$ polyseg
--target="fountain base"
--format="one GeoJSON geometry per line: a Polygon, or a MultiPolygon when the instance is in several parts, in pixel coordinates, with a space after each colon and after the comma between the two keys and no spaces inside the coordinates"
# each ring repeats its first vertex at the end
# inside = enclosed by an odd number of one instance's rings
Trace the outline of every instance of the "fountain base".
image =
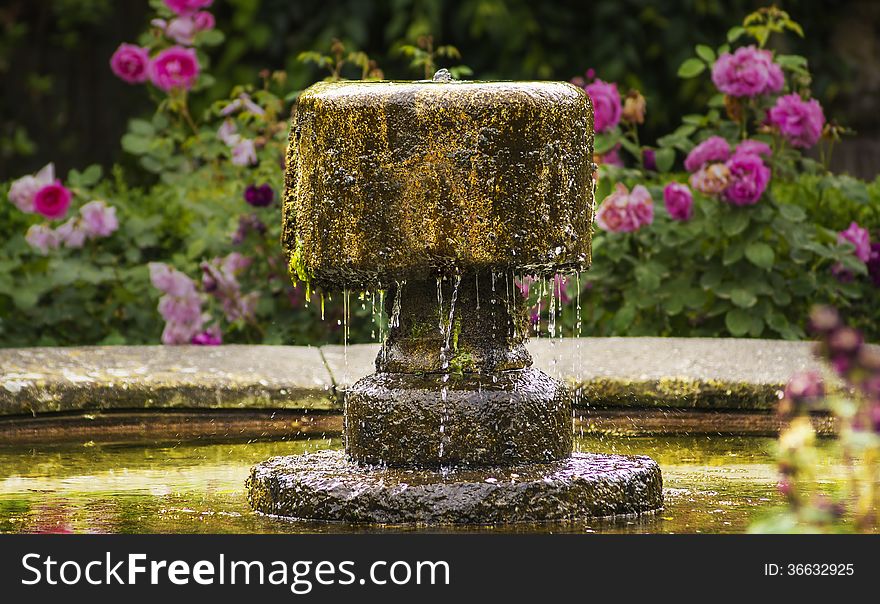
{"type": "Polygon", "coordinates": [[[660,509],[663,503],[661,471],[657,463],[648,457],[579,453],[555,462],[483,468],[464,468],[452,470],[405,469],[355,464],[341,451],[323,451],[311,454],[273,458],[254,466],[247,482],[248,499],[253,509],[266,514],[313,520],[393,524],[402,523],[451,523],[485,524],[521,522],[568,521],[581,519],[643,513],[660,509]]]}

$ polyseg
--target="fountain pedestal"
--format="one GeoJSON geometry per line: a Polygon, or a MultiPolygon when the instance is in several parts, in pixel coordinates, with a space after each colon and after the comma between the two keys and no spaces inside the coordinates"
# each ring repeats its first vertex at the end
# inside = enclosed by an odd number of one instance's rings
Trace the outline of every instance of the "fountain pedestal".
{"type": "Polygon", "coordinates": [[[592,109],[583,91],[563,83],[443,82],[318,84],[302,94],[290,133],[284,207],[284,240],[293,274],[319,288],[384,289],[390,329],[376,362],[377,373],[361,379],[345,392],[345,451],[274,458],[254,467],[247,484],[249,502],[259,512],[309,519],[378,522],[449,522],[482,523],[557,520],[647,512],[663,506],[660,468],[648,457],[572,453],[571,397],[563,385],[532,366],[525,344],[527,325],[524,302],[515,283],[517,274],[549,276],[560,270],[583,270],[589,266],[592,211],[592,109]]]}

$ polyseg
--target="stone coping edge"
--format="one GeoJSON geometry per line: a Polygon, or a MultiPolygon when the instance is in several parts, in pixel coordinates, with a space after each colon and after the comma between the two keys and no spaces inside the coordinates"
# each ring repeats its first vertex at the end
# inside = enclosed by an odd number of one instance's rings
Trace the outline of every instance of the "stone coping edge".
{"type": "MultiPolygon", "coordinates": [[[[362,345],[311,347],[234,345],[217,347],[180,346],[36,348],[0,348],[0,416],[29,415],[76,411],[154,409],[251,410],[266,409],[340,411],[342,391],[348,383],[371,372],[376,345],[362,345]],[[346,358],[344,372],[340,366],[342,356],[346,358]]],[[[810,356],[811,343],[740,339],[670,338],[571,338],[554,345],[546,340],[529,343],[537,367],[568,383],[575,393],[574,405],[579,408],[647,408],[772,410],[789,376],[796,371],[819,366],[810,356]]]]}

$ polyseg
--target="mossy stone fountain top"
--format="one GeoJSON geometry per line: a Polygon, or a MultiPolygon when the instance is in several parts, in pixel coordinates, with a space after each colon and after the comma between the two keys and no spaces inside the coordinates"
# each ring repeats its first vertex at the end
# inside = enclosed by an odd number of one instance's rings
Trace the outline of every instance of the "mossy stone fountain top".
{"type": "Polygon", "coordinates": [[[287,159],[283,244],[289,255],[292,274],[324,289],[387,287],[397,281],[432,278],[439,272],[507,268],[523,273],[548,275],[563,269],[582,270],[589,266],[592,213],[592,110],[588,96],[579,88],[562,82],[462,82],[443,79],[439,81],[399,82],[342,82],[317,84],[301,94],[291,128],[287,159]]]}
{"type": "Polygon", "coordinates": [[[516,275],[546,275],[589,268],[593,209],[593,114],[590,100],[582,90],[561,82],[455,82],[442,69],[432,81],[321,83],[302,93],[293,119],[287,157],[282,239],[294,277],[323,289],[384,289],[390,328],[376,362],[376,373],[360,379],[345,392],[345,452],[272,459],[255,467],[247,484],[252,507],[265,513],[328,520],[384,522],[496,522],[568,519],[654,510],[663,503],[660,470],[650,458],[572,454],[571,398],[563,385],[534,367],[524,344],[528,331],[524,300],[516,286],[516,275]]]}

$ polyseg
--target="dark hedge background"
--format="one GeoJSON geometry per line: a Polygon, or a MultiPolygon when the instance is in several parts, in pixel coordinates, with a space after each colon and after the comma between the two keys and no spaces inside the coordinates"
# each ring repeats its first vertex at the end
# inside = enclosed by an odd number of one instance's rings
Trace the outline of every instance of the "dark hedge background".
{"type": "MultiPolygon", "coordinates": [[[[568,79],[592,66],[600,77],[643,90],[649,101],[649,118],[643,140],[650,141],[675,127],[681,116],[700,108],[711,90],[706,77],[684,82],[675,76],[677,67],[697,43],[720,45],[728,28],[739,23],[745,14],[767,3],[744,0],[615,0],[589,2],[529,0],[216,0],[212,9],[228,40],[212,55],[217,82],[207,96],[224,97],[232,84],[256,81],[260,68],[289,70],[292,89],[304,87],[321,75],[295,60],[301,50],[326,48],[335,36],[375,57],[389,78],[417,77],[402,58],[388,53],[393,44],[429,32],[441,43],[456,45],[478,79],[568,79]]],[[[134,41],[153,13],[146,0],[0,0],[0,181],[37,169],[52,158],[62,173],[73,167],[126,161],[118,142],[129,118],[150,110],[144,87],[130,87],[113,77],[108,65],[109,57],[121,41],[134,41]]],[[[859,132],[836,153],[836,168],[871,179],[880,166],[880,42],[880,3],[873,0],[792,0],[777,3],[803,25],[807,37],[779,50],[807,55],[816,76],[815,89],[828,114],[859,132]]]]}

